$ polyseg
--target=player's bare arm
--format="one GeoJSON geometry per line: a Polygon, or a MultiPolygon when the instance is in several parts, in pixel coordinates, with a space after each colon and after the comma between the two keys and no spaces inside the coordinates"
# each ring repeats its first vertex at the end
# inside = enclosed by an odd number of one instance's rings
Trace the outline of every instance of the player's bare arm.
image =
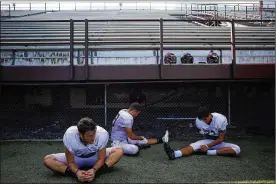
{"type": "Polygon", "coordinates": [[[78,170],[78,168],[76,164],[75,165],[74,156],[71,152],[70,154],[70,152],[65,145],[65,153],[67,161],[68,166],[72,172],[73,171],[75,174],[78,170]]]}
{"type": "Polygon", "coordinates": [[[66,146],[65,147],[65,153],[67,161],[67,164],[70,170],[74,172],[77,176],[80,181],[85,181],[86,179],[86,171],[80,170],[79,170],[77,165],[76,164],[74,160],[74,155],[68,150],[66,146]]]}
{"type": "Polygon", "coordinates": [[[87,172],[87,176],[86,178],[88,182],[92,182],[95,176],[96,171],[101,168],[104,164],[105,163],[106,151],[106,147],[105,147],[99,151],[98,154],[98,158],[94,166],[92,167],[94,168],[89,169],[87,172]]]}
{"type": "Polygon", "coordinates": [[[220,133],[219,131],[219,137],[217,139],[210,143],[205,145],[201,145],[201,151],[202,151],[206,152],[208,149],[213,147],[223,142],[224,142],[226,132],[225,131],[221,131],[220,133]]]}
{"type": "Polygon", "coordinates": [[[135,135],[131,128],[125,128],[127,134],[130,139],[135,140],[142,140],[145,138],[141,136],[137,136],[136,133],[135,135]]]}
{"type": "Polygon", "coordinates": [[[106,152],[106,147],[102,148],[104,149],[99,150],[98,154],[98,158],[96,163],[95,164],[92,169],[95,171],[102,167],[105,162],[106,152]]]}

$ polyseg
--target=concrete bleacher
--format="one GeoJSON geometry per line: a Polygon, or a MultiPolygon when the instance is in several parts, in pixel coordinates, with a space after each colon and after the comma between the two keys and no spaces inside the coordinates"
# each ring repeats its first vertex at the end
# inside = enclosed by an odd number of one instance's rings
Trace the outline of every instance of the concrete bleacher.
{"type": "Polygon", "coordinates": [[[4,18],[15,18],[28,16],[32,16],[42,14],[48,13],[47,12],[39,10],[20,10],[12,11],[4,10],[6,11],[1,11],[1,17],[4,18]]]}
{"type": "MultiPolygon", "coordinates": [[[[69,19],[78,20],[83,22],[74,22],[74,48],[76,51],[74,61],[75,64],[83,64],[84,56],[83,52],[85,39],[84,38],[84,20],[104,20],[99,22],[89,22],[89,49],[93,49],[93,53],[89,53],[89,64],[156,64],[158,59],[158,54],[154,55],[153,53],[160,49],[160,18],[165,19],[180,20],[172,15],[172,11],[152,10],[98,10],[96,11],[60,11],[32,16],[15,18],[11,19],[11,22],[1,22],[1,26],[2,50],[10,53],[15,49],[19,51],[42,52],[42,49],[52,52],[67,52],[66,57],[66,62],[63,62],[58,59],[64,58],[64,54],[56,54],[61,56],[54,61],[46,61],[49,56],[43,56],[43,62],[30,62],[35,65],[40,64],[49,65],[49,63],[60,63],[60,65],[69,65],[70,26],[69,19]],[[69,22],[38,22],[41,20],[66,20],[69,22]],[[134,21],[130,19],[156,19],[156,21],[134,21]],[[129,21],[107,21],[110,19],[116,20],[125,19],[129,19],[129,21]],[[117,55],[115,50],[133,50],[127,52],[117,51],[117,55]],[[18,21],[32,21],[31,23],[25,22],[18,23],[18,21]],[[114,50],[112,56],[110,53],[109,49],[114,50]],[[151,52],[145,55],[146,50],[151,52]],[[81,54],[78,54],[79,50],[81,50],[81,54]],[[140,54],[132,54],[135,52],[140,54]]],[[[180,64],[180,58],[183,52],[189,52],[193,54],[195,58],[195,63],[206,61],[207,54],[212,49],[222,57],[222,63],[231,63],[231,27],[212,27],[200,26],[191,22],[179,21],[163,21],[163,28],[164,54],[170,51],[175,53],[180,64]]],[[[269,63],[273,61],[272,57],[275,57],[275,28],[271,27],[237,27],[235,34],[236,38],[237,62],[242,63],[246,62],[253,63],[269,63]],[[248,52],[249,50],[249,55],[243,55],[248,52]]],[[[12,58],[11,54],[7,61],[3,65],[25,65],[29,65],[30,61],[24,60],[24,57],[19,56],[15,58],[15,62],[11,62],[12,58]]],[[[34,54],[30,54],[25,58],[34,57],[34,54]]],[[[34,59],[41,59],[40,56],[34,59]]]]}

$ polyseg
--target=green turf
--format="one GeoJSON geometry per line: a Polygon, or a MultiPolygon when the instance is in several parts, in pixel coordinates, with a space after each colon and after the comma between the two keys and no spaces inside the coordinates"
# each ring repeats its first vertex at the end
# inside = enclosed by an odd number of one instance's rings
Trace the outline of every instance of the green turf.
{"type": "MultiPolygon", "coordinates": [[[[142,150],[138,157],[130,157],[124,156],[116,166],[109,172],[97,177],[93,183],[204,183],[219,183],[223,182],[248,183],[272,183],[275,178],[275,145],[273,138],[256,137],[231,141],[241,146],[242,153],[240,157],[228,157],[199,155],[195,155],[171,161],[166,158],[162,145],[155,145],[147,150],[142,150]]],[[[1,142],[1,183],[77,183],[74,179],[54,174],[43,166],[43,158],[46,154],[62,152],[63,147],[61,142],[1,142]]],[[[174,141],[170,143],[174,148],[178,148],[189,143],[189,141],[174,141]]]]}

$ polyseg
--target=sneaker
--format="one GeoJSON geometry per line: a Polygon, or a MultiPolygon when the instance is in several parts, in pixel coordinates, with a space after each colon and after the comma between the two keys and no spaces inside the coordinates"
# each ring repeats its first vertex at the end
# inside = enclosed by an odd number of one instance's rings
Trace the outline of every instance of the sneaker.
{"type": "Polygon", "coordinates": [[[174,150],[172,149],[168,143],[164,143],[164,150],[168,156],[170,160],[174,160],[175,158],[174,150]]]}
{"type": "Polygon", "coordinates": [[[138,145],[139,150],[143,149],[147,149],[151,147],[150,146],[149,144],[136,144],[137,147],[138,145]]]}
{"type": "Polygon", "coordinates": [[[168,143],[169,141],[169,133],[167,129],[165,134],[162,138],[163,143],[168,143]]]}

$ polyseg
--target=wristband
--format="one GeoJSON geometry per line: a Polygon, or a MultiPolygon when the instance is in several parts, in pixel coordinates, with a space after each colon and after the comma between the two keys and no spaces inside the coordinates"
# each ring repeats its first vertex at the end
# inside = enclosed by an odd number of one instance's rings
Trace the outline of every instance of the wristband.
{"type": "Polygon", "coordinates": [[[96,173],[97,169],[93,167],[92,169],[95,170],[96,173]]]}
{"type": "Polygon", "coordinates": [[[208,145],[204,145],[208,148],[209,149],[208,145]]]}

